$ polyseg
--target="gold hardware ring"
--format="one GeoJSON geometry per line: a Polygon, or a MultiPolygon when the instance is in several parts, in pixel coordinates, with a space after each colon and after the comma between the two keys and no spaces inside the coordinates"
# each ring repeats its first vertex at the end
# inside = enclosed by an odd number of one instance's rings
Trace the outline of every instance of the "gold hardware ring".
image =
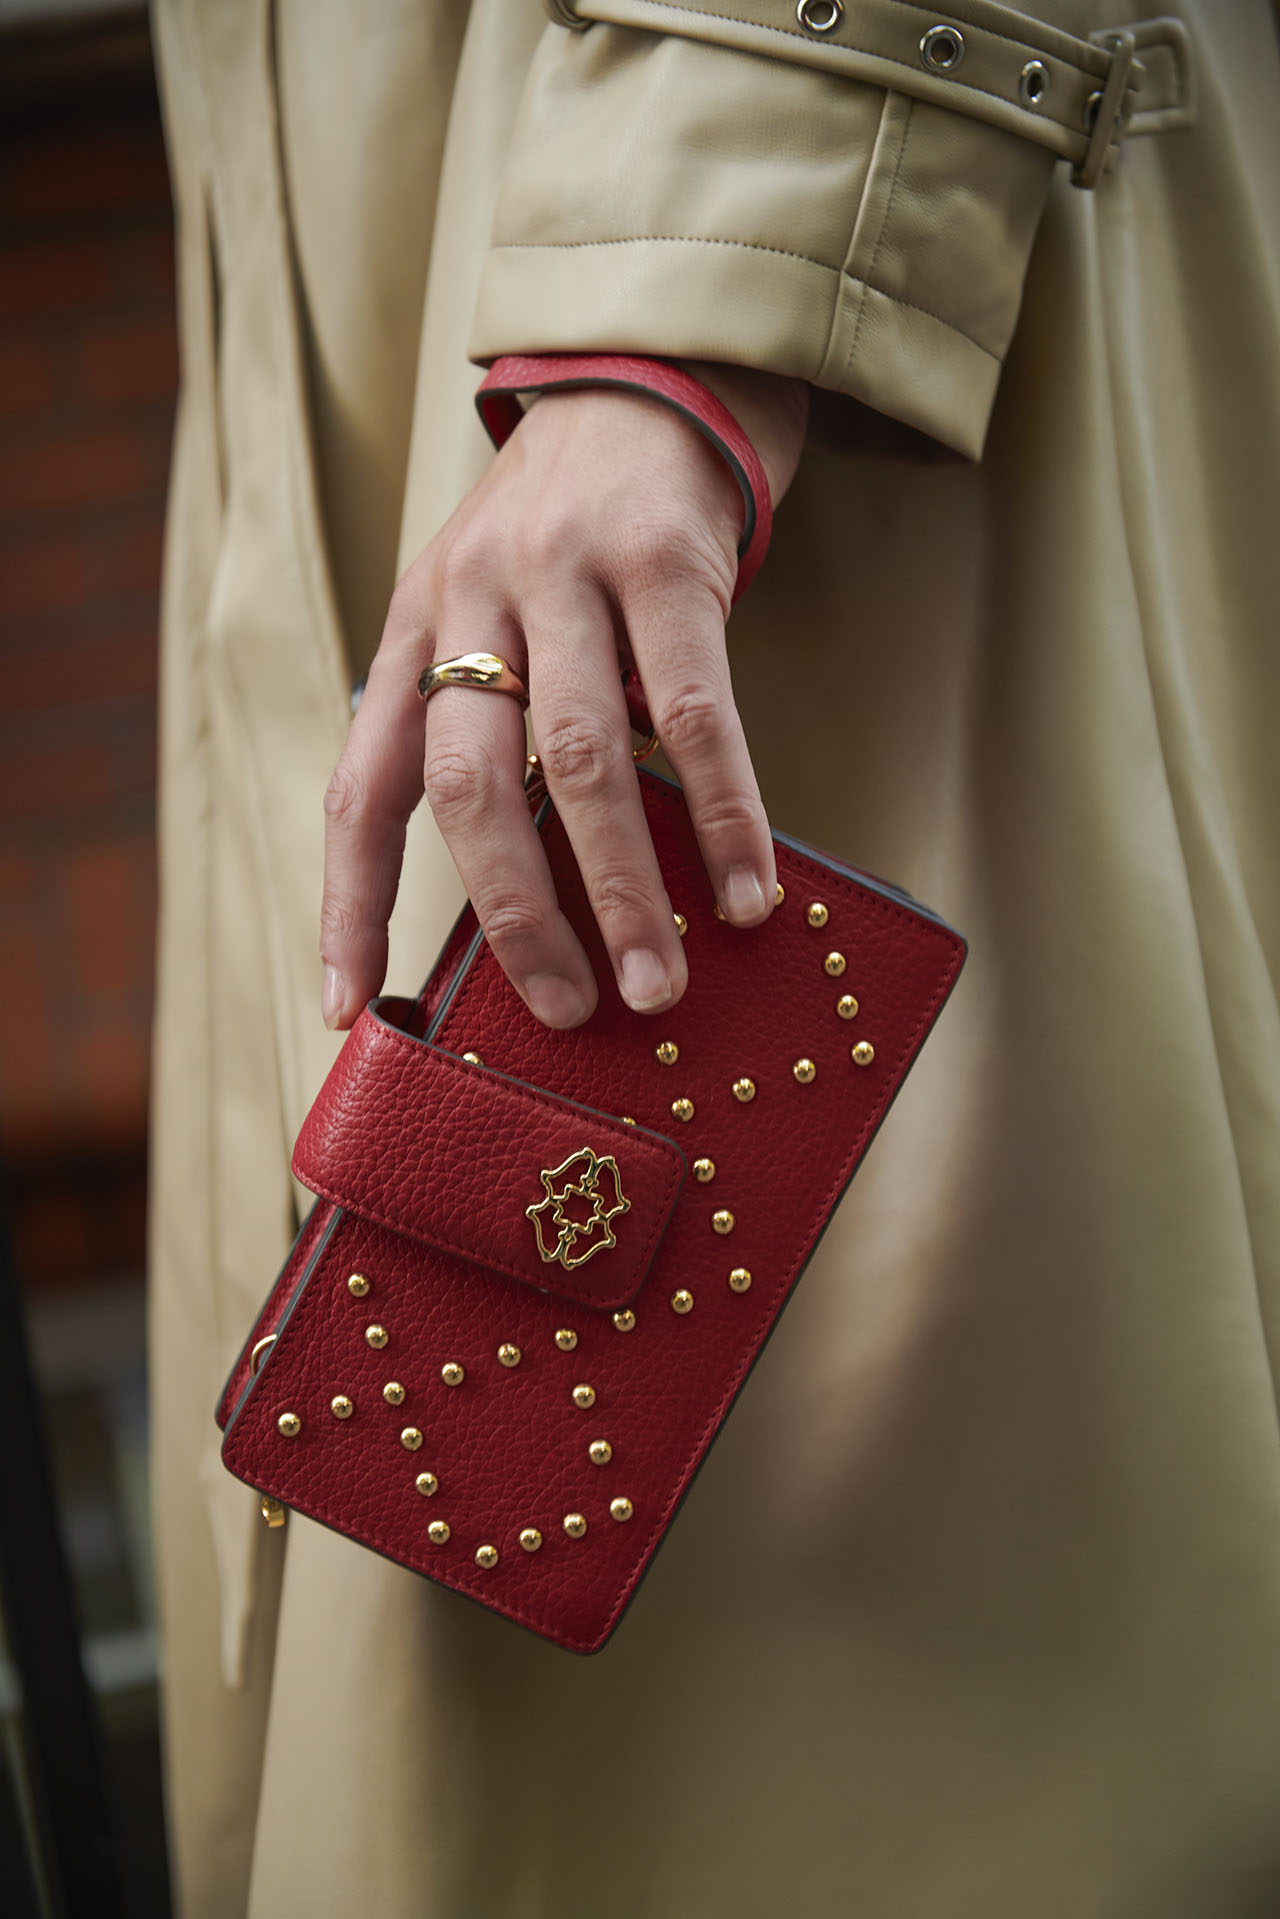
{"type": "Polygon", "coordinates": [[[443,687],[454,685],[501,692],[515,697],[524,708],[528,706],[529,698],[526,685],[504,659],[492,653],[475,652],[435,662],[423,671],[418,681],[418,695],[424,702],[443,687]]]}

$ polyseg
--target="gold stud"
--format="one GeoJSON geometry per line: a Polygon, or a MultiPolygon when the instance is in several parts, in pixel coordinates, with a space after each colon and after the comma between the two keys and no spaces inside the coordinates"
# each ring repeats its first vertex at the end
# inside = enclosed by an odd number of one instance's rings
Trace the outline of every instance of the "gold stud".
{"type": "Polygon", "coordinates": [[[636,1316],[633,1310],[629,1308],[623,1308],[613,1314],[613,1324],[620,1333],[628,1333],[634,1330],[636,1323],[636,1316]]]}
{"type": "Polygon", "coordinates": [[[735,1216],[730,1209],[719,1209],[713,1213],[711,1223],[715,1232],[720,1235],[727,1235],[733,1231],[735,1223],[735,1216]]]}
{"type": "Polygon", "coordinates": [[[504,1368],[511,1369],[516,1367],[521,1363],[522,1351],[518,1345],[510,1342],[505,1342],[497,1349],[497,1357],[499,1362],[504,1368]]]}
{"type": "Polygon", "coordinates": [[[387,1346],[389,1339],[388,1331],[380,1324],[375,1323],[367,1327],[365,1335],[366,1340],[370,1347],[376,1350],[381,1350],[387,1346]]]}
{"type": "Polygon", "coordinates": [[[775,889],[775,904],[781,904],[784,902],[786,895],[785,887],[781,882],[777,882],[775,889]]]}
{"type": "Polygon", "coordinates": [[[873,1044],[865,1040],[857,1043],[851,1050],[851,1057],[855,1064],[861,1067],[871,1064],[875,1056],[873,1044]]]}
{"type": "Polygon", "coordinates": [[[563,1328],[556,1331],[554,1336],[557,1347],[564,1352],[573,1351],[577,1346],[578,1336],[575,1330],[563,1328]]]}
{"type": "Polygon", "coordinates": [[[599,1439],[591,1443],[588,1449],[588,1455],[592,1465],[601,1466],[608,1464],[612,1457],[612,1446],[607,1440],[599,1439]]]}
{"type": "Polygon", "coordinates": [[[359,1273],[353,1273],[349,1278],[347,1284],[349,1292],[354,1298],[364,1298],[370,1292],[370,1282],[367,1277],[359,1273]]]}
{"type": "Polygon", "coordinates": [[[695,1110],[693,1101],[686,1097],[679,1097],[672,1103],[671,1110],[673,1117],[682,1122],[687,1122],[693,1119],[695,1110]]]}
{"type": "Polygon", "coordinates": [[[465,1377],[465,1370],[461,1364],[452,1361],[446,1363],[441,1370],[441,1378],[448,1387],[455,1387],[461,1384],[465,1377]]]}
{"type": "Polygon", "coordinates": [[[619,1496],[611,1501],[609,1509],[611,1517],[616,1521],[621,1523],[629,1520],[633,1517],[634,1509],[632,1501],[624,1496],[619,1496]]]}
{"type": "Polygon", "coordinates": [[[837,951],[831,951],[826,956],[823,963],[824,970],[830,977],[838,977],[844,973],[846,966],[845,956],[837,951]]]}
{"type": "Polygon", "coordinates": [[[420,1430],[410,1425],[401,1431],[400,1438],[401,1445],[408,1451],[415,1452],[420,1449],[423,1443],[423,1436],[420,1430]]]}
{"type": "Polygon", "coordinates": [[[700,1183],[704,1184],[708,1183],[714,1178],[716,1169],[714,1161],[706,1157],[702,1157],[695,1160],[693,1167],[695,1179],[700,1183]]]}
{"type": "Polygon", "coordinates": [[[850,1020],[856,1017],[859,1009],[859,1002],[853,995],[845,994],[837,1000],[835,1009],[839,1017],[844,1020],[850,1020]]]}
{"type": "Polygon", "coordinates": [[[286,1510],[281,1502],[269,1496],[263,1496],[260,1503],[261,1516],[269,1528],[274,1529],[280,1528],[285,1524],[286,1510]]]}
{"type": "Polygon", "coordinates": [[[694,1302],[694,1297],[691,1291],[686,1288],[679,1288],[672,1294],[670,1302],[673,1311],[680,1316],[686,1315],[693,1310],[694,1302]]]}
{"type": "Polygon", "coordinates": [[[519,1543],[523,1550],[529,1553],[536,1552],[541,1546],[543,1542],[543,1537],[539,1529],[535,1527],[525,1527],[519,1534],[519,1543]]]}
{"type": "Polygon", "coordinates": [[[302,1428],[302,1421],[296,1413],[288,1411],[281,1414],[277,1420],[277,1429],[283,1437],[293,1438],[298,1436],[302,1428]]]}
{"type": "Polygon", "coordinates": [[[820,929],[826,926],[829,918],[829,912],[825,904],[815,901],[808,906],[806,913],[807,924],[814,929],[820,929]]]}
{"type": "Polygon", "coordinates": [[[596,1402],[596,1391],[590,1384],[582,1383],[575,1386],[572,1391],[572,1399],[575,1406],[582,1410],[590,1409],[596,1402]]]}
{"type": "Polygon", "coordinates": [[[792,1073],[799,1084],[811,1084],[816,1077],[816,1065],[811,1059],[804,1057],[795,1062],[792,1073]]]}
{"type": "Polygon", "coordinates": [[[581,1513],[574,1512],[566,1515],[563,1522],[564,1531],[573,1539],[579,1539],[584,1536],[587,1530],[587,1520],[581,1513]]]}
{"type": "Polygon", "coordinates": [[[674,912],[673,917],[678,933],[681,938],[685,937],[687,930],[687,920],[680,912],[674,912]]]}
{"type": "Polygon", "coordinates": [[[634,1127],[637,1123],[633,1116],[623,1115],[621,1118],[621,1123],[627,1126],[634,1127]]]}
{"type": "Polygon", "coordinates": [[[736,1293],[744,1293],[749,1290],[752,1284],[752,1274],[750,1270],[744,1267],[736,1267],[729,1273],[728,1280],[730,1288],[736,1293]]]}
{"type": "Polygon", "coordinates": [[[389,1406],[397,1407],[404,1403],[406,1396],[406,1389],[399,1381],[389,1381],[383,1386],[382,1393],[384,1400],[389,1406]]]}
{"type": "Polygon", "coordinates": [[[330,1401],[330,1409],[335,1418],[342,1420],[350,1419],[354,1411],[354,1405],[350,1397],[344,1394],[338,1394],[330,1401]]]}
{"type": "Polygon", "coordinates": [[[713,906],[713,912],[714,916],[718,921],[725,922],[727,917],[720,905],[717,901],[713,906]]]}
{"type": "Polygon", "coordinates": [[[667,1066],[675,1064],[679,1056],[679,1048],[676,1042],[670,1041],[664,1041],[659,1043],[655,1049],[655,1056],[658,1062],[667,1066]]]}
{"type": "Polygon", "coordinates": [[[464,1052],[461,1056],[464,1062],[473,1065],[483,1065],[482,1057],[472,1049],[464,1052]]]}
{"type": "Polygon", "coordinates": [[[439,1482],[437,1476],[428,1470],[418,1474],[415,1480],[416,1491],[425,1497],[435,1496],[439,1488],[439,1482]]]}
{"type": "Polygon", "coordinates": [[[451,1528],[448,1522],[442,1520],[438,1520],[431,1523],[427,1529],[427,1537],[433,1545],[445,1545],[451,1537],[451,1528]]]}
{"type": "Polygon", "coordinates": [[[732,1088],[735,1099],[742,1103],[748,1103],[755,1099],[757,1089],[754,1081],[748,1077],[741,1077],[734,1082],[732,1088]]]}
{"type": "Polygon", "coordinates": [[[500,1556],[498,1550],[494,1545],[487,1543],[479,1546],[475,1554],[475,1562],[481,1569],[490,1570],[498,1564],[500,1556]]]}

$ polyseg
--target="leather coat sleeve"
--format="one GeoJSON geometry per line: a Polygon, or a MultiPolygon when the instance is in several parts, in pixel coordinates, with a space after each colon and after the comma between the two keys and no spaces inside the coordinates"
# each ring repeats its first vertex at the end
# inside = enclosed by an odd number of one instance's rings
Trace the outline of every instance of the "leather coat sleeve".
{"type": "MultiPolygon", "coordinates": [[[[535,56],[514,132],[478,302],[471,352],[480,362],[517,351],[615,350],[738,363],[797,377],[862,402],[974,458],[980,454],[1002,364],[1016,321],[1027,260],[1058,157],[1018,132],[837,70],[698,37],[596,22],[584,32],[549,26],[535,56]]],[[[1035,10],[1045,30],[1089,31],[1091,9],[1074,0],[1035,10]]],[[[796,20],[791,0],[778,0],[779,19],[796,20]]]]}

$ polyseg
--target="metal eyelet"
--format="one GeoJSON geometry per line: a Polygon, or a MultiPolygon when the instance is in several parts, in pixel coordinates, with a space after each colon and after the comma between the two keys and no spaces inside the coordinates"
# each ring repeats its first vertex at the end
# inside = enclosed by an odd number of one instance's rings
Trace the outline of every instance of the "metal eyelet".
{"type": "Polygon", "coordinates": [[[1022,69],[1019,81],[1019,96],[1023,104],[1036,111],[1043,103],[1049,88],[1050,75],[1047,66],[1040,60],[1030,60],[1022,69]]]}
{"type": "Polygon", "coordinates": [[[819,36],[830,35],[840,24],[845,12],[843,0],[798,0],[796,15],[798,22],[807,32],[819,36]]]}
{"type": "Polygon", "coordinates": [[[944,24],[936,24],[923,35],[919,44],[920,57],[926,68],[936,72],[949,73],[955,71],[963,61],[965,50],[965,42],[962,34],[958,28],[944,24]]]}

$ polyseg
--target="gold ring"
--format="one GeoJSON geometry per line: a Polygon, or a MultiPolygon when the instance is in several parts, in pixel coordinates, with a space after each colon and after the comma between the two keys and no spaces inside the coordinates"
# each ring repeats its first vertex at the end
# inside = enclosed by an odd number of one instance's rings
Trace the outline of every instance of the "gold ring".
{"type": "Polygon", "coordinates": [[[443,687],[453,685],[496,691],[514,696],[525,708],[530,703],[525,683],[504,660],[492,653],[476,652],[436,662],[425,669],[418,680],[418,694],[424,702],[443,687]]]}

